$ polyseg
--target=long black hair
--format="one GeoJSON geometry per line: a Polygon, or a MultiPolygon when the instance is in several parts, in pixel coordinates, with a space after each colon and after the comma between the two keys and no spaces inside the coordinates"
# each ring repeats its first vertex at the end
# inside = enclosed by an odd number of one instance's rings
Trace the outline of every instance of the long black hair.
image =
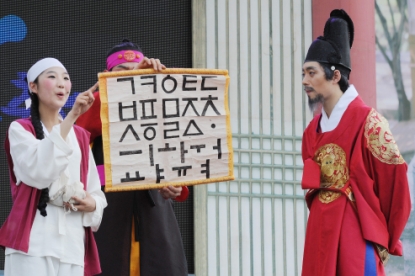
{"type": "MultiPolygon", "coordinates": [[[[32,102],[31,103],[30,113],[31,117],[31,121],[35,131],[36,137],[36,138],[40,140],[44,139],[44,134],[43,129],[40,118],[39,107],[39,99],[37,94],[29,91],[29,94],[32,102]]],[[[46,207],[49,200],[49,188],[45,188],[41,190],[41,194],[37,207],[43,217],[47,216],[46,207]]],[[[34,82],[34,83],[38,84],[38,78],[36,78],[34,82]]]]}

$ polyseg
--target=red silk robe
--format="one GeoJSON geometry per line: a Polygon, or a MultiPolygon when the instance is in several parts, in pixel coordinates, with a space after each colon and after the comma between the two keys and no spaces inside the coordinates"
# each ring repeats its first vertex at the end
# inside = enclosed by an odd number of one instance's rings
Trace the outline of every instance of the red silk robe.
{"type": "MultiPolygon", "coordinates": [[[[305,196],[310,213],[307,225],[302,275],[365,275],[365,250],[367,242],[384,247],[391,254],[401,256],[403,252],[402,245],[399,239],[410,214],[411,204],[406,173],[407,165],[400,154],[389,128],[387,121],[373,109],[365,105],[358,96],[348,107],[336,128],[329,132],[321,133],[319,126],[321,115],[316,116],[307,127],[303,135],[302,154],[304,165],[304,170],[302,183],[303,189],[310,189],[305,196]]],[[[375,255],[378,275],[383,275],[383,267],[377,254],[375,255]]]]}

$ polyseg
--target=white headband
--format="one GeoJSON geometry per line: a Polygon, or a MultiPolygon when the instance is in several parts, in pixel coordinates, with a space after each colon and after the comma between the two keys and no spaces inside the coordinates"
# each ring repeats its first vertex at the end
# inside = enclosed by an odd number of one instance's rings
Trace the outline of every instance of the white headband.
{"type": "MultiPolygon", "coordinates": [[[[29,83],[34,81],[42,72],[49,68],[54,67],[60,67],[66,70],[66,69],[61,62],[54,58],[45,58],[38,61],[28,70],[27,75],[27,79],[28,87],[29,83]]],[[[29,91],[30,91],[30,87],[29,86],[29,91]]]]}
{"type": "MultiPolygon", "coordinates": [[[[38,61],[28,70],[27,75],[27,82],[29,90],[30,92],[30,82],[32,82],[43,72],[47,69],[53,67],[58,67],[63,68],[66,72],[66,69],[61,62],[54,58],[45,58],[38,61]]],[[[26,109],[30,108],[31,104],[31,99],[29,98],[25,100],[26,109]]]]}

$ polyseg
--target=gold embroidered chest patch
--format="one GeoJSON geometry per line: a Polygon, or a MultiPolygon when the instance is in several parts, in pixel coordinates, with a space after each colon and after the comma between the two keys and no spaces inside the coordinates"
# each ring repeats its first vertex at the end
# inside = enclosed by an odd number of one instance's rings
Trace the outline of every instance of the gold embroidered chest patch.
{"type": "Polygon", "coordinates": [[[404,163],[404,160],[400,153],[395,141],[390,130],[387,120],[373,109],[372,109],[369,114],[366,120],[365,129],[364,133],[367,141],[367,146],[371,153],[375,157],[379,160],[384,163],[391,164],[400,164],[404,163]]]}
{"type": "MultiPolygon", "coordinates": [[[[320,167],[320,184],[322,188],[329,188],[342,189],[349,180],[349,174],[346,159],[346,155],[344,151],[340,146],[331,143],[323,146],[318,149],[314,156],[314,160],[320,167]]],[[[340,192],[324,190],[320,190],[319,195],[319,200],[324,203],[329,203],[333,201],[338,198],[341,194],[340,192]]]]}

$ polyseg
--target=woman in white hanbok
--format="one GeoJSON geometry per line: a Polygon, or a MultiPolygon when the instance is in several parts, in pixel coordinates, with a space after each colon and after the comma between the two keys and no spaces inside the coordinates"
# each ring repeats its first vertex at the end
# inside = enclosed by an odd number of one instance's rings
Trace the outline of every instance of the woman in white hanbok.
{"type": "Polygon", "coordinates": [[[0,245],[5,247],[5,276],[77,276],[100,274],[99,261],[92,231],[97,231],[103,215],[103,209],[108,205],[101,188],[96,166],[88,145],[87,132],[74,124],[78,117],[90,108],[94,99],[92,92],[96,90],[98,84],[78,95],[71,110],[64,119],[58,113],[65,104],[71,91],[71,81],[65,68],[57,59],[46,58],[39,61],[28,70],[27,79],[31,101],[31,118],[17,120],[11,123],[6,141],[6,150],[9,158],[10,180],[12,188],[13,206],[10,214],[0,231],[0,245]]]}

